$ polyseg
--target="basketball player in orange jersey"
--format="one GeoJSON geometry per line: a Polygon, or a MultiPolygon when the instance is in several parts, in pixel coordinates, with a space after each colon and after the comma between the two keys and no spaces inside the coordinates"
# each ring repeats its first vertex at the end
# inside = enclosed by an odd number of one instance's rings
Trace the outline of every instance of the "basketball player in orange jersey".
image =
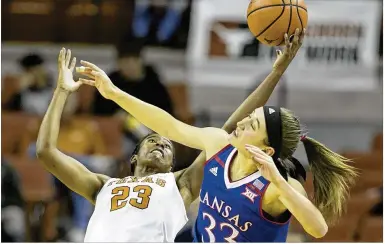
{"type": "MultiPolygon", "coordinates": [[[[70,51],[61,50],[59,57],[59,73],[58,84],[51,103],[40,128],[37,144],[37,151],[38,157],[43,166],[67,186],[96,205],[86,233],[85,241],[110,242],[128,242],[173,241],[177,233],[187,221],[185,209],[199,193],[200,182],[194,182],[201,179],[204,162],[204,157],[198,158],[194,164],[187,170],[171,173],[174,152],[171,142],[164,137],[154,134],[149,135],[140,143],[132,156],[131,161],[135,166],[134,176],[126,177],[122,179],[112,179],[107,176],[93,173],[87,170],[82,164],[60,152],[57,148],[56,142],[59,131],[61,114],[68,96],[83,83],[73,81],[72,72],[75,65],[75,59],[70,63],[71,56],[70,51]]],[[[298,39],[293,45],[289,44],[283,53],[280,52],[272,72],[256,91],[241,105],[226,124],[228,128],[234,127],[236,121],[257,106],[263,105],[271,94],[280,77],[294,57],[300,46],[298,39]]]]}
{"type": "MultiPolygon", "coordinates": [[[[339,155],[312,138],[302,135],[299,121],[292,112],[284,108],[266,106],[256,109],[247,117],[239,121],[235,130],[230,135],[222,129],[209,127],[199,128],[185,124],[159,108],[146,103],[116,88],[103,70],[91,63],[82,61],[81,73],[87,75],[92,79],[80,79],[85,83],[96,87],[105,98],[114,101],[146,126],[163,136],[187,146],[205,151],[207,160],[203,171],[193,169],[194,165],[186,170],[181,177],[205,173],[199,196],[200,205],[194,231],[194,241],[201,242],[285,242],[287,237],[289,221],[292,215],[296,218],[307,232],[314,237],[319,238],[325,235],[328,229],[328,224],[340,216],[348,193],[348,188],[356,175],[355,169],[348,164],[349,160],[339,155]],[[297,161],[292,157],[299,143],[303,142],[314,177],[315,205],[309,200],[301,183],[290,174],[290,167],[297,161]]],[[[190,195],[194,185],[200,183],[192,179],[186,184],[190,195]]],[[[295,35],[293,43],[298,42],[298,35],[295,35]]]]}

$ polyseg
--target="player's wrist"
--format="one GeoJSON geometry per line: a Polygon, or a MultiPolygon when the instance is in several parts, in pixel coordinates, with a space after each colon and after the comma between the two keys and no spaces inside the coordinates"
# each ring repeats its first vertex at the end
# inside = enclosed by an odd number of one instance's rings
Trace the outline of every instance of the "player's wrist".
{"type": "Polygon", "coordinates": [[[285,71],[287,69],[288,65],[278,65],[274,67],[273,68],[273,73],[274,73],[281,76],[285,71]]]}
{"type": "Polygon", "coordinates": [[[64,95],[69,96],[71,92],[59,86],[59,87],[56,88],[55,93],[64,95]]]}
{"type": "Polygon", "coordinates": [[[110,89],[106,89],[105,96],[106,99],[112,100],[114,101],[119,96],[119,92],[121,91],[120,89],[113,85],[112,86],[108,88],[110,89]]]}

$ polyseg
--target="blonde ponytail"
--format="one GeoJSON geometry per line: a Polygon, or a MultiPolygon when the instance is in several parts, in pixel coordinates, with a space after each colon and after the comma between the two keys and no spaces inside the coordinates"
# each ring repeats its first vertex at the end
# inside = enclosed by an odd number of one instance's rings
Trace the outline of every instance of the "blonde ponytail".
{"type": "Polygon", "coordinates": [[[340,217],[343,212],[344,205],[349,195],[349,187],[353,185],[358,174],[356,170],[353,166],[349,165],[352,161],[330,150],[326,146],[312,138],[306,137],[302,139],[314,179],[313,183],[314,187],[314,203],[321,212],[328,223],[334,223],[337,218],[340,217]]]}

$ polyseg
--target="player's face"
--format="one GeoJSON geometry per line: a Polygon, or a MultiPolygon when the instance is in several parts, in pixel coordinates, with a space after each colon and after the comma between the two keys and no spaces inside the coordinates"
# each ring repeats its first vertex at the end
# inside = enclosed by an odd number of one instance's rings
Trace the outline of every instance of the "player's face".
{"type": "Polygon", "coordinates": [[[149,167],[153,168],[155,172],[162,173],[170,172],[171,168],[172,168],[174,151],[171,141],[166,138],[156,134],[150,136],[143,141],[140,147],[138,154],[138,158],[137,163],[149,167]]]}
{"type": "Polygon", "coordinates": [[[246,153],[245,147],[247,143],[248,144],[260,147],[262,149],[266,148],[267,136],[267,132],[263,108],[262,107],[253,111],[249,116],[245,118],[241,121],[237,123],[237,127],[232,133],[230,137],[230,143],[237,148],[240,152],[246,153]]]}

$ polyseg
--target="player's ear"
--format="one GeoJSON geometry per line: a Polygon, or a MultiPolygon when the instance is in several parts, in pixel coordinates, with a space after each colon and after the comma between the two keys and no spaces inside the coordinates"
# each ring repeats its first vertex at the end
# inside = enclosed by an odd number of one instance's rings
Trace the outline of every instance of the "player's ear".
{"type": "Polygon", "coordinates": [[[262,150],[264,152],[271,157],[273,156],[275,152],[274,148],[270,147],[267,147],[262,150]]]}
{"type": "Polygon", "coordinates": [[[130,174],[127,174],[133,176],[135,171],[135,167],[137,163],[137,159],[138,157],[137,155],[133,155],[130,159],[129,167],[129,171],[128,173],[130,174]]]}
{"type": "Polygon", "coordinates": [[[137,163],[137,160],[138,156],[137,155],[133,155],[130,159],[130,164],[132,165],[137,163]]]}

